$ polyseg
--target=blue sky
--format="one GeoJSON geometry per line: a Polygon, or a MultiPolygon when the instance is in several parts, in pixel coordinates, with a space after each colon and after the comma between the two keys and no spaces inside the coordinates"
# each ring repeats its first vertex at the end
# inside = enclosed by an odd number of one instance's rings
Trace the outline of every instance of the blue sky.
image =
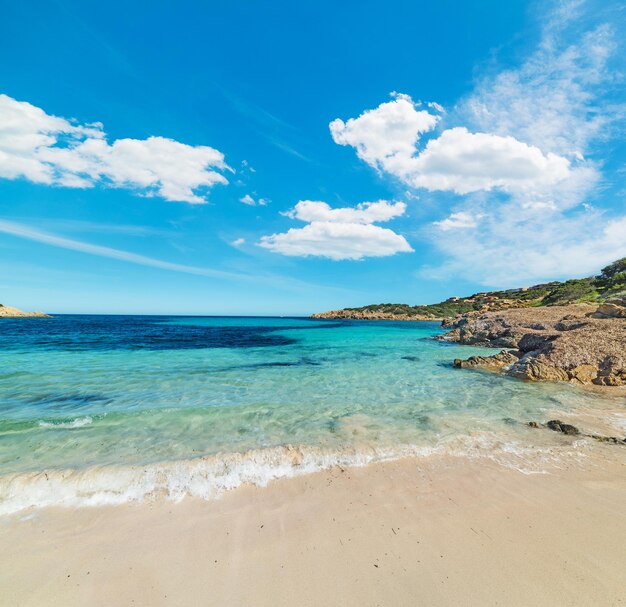
{"type": "Polygon", "coordinates": [[[3,1],[0,34],[0,269],[2,303],[53,312],[222,314],[307,314],[319,310],[381,302],[427,303],[488,288],[519,286],[549,279],[589,275],[626,252],[624,106],[625,6],[611,2],[452,2],[398,1],[384,7],[379,2],[260,2],[96,3],[3,1]]]}

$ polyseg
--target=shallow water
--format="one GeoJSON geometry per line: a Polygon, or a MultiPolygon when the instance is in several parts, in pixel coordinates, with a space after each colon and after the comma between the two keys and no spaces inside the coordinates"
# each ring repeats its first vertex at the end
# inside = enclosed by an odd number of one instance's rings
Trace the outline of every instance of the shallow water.
{"type": "Polygon", "coordinates": [[[61,316],[50,319],[0,319],[0,513],[35,505],[60,504],[116,503],[163,493],[175,498],[189,494],[206,496],[247,481],[260,484],[271,478],[310,471],[338,463],[360,463],[408,454],[426,455],[436,452],[494,457],[522,469],[540,470],[546,460],[571,455],[571,440],[528,429],[518,421],[539,420],[563,412],[615,407],[615,399],[605,399],[564,384],[530,384],[487,373],[452,369],[451,360],[489,351],[432,340],[441,331],[437,323],[415,322],[328,321],[297,318],[244,318],[61,316]]]}

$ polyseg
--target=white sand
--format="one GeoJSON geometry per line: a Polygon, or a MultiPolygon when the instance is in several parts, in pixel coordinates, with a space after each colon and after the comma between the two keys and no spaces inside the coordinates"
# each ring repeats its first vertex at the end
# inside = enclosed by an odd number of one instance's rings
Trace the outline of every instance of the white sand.
{"type": "Polygon", "coordinates": [[[231,606],[474,606],[593,606],[626,605],[626,447],[598,446],[598,456],[548,474],[525,475],[487,462],[462,459],[403,460],[343,471],[339,469],[272,483],[266,488],[242,487],[213,502],[189,499],[177,504],[164,501],[106,508],[52,509],[0,520],[0,604],[10,606],[118,606],[122,605],[231,606]]]}

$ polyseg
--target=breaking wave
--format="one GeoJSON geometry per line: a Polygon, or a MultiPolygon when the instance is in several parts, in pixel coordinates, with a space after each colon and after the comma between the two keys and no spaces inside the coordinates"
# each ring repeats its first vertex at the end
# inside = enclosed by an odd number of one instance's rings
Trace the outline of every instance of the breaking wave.
{"type": "Polygon", "coordinates": [[[84,427],[93,423],[93,418],[89,416],[86,416],[81,418],[77,418],[70,421],[61,421],[57,422],[39,421],[38,426],[42,428],[70,428],[68,429],[84,427]]]}

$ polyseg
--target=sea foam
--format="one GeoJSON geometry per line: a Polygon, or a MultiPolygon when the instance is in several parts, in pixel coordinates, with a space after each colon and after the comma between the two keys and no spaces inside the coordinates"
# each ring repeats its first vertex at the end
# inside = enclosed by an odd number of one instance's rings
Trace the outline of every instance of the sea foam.
{"type": "Polygon", "coordinates": [[[68,421],[49,422],[43,420],[39,421],[38,426],[42,428],[70,428],[68,429],[84,427],[93,423],[93,418],[89,416],[85,416],[85,417],[73,419],[74,420],[68,421]]]}
{"type": "Polygon", "coordinates": [[[542,473],[549,467],[558,467],[563,461],[568,463],[584,457],[584,445],[553,447],[540,447],[513,440],[504,440],[494,433],[481,433],[473,436],[457,437],[434,447],[407,445],[390,448],[350,448],[330,450],[313,447],[282,446],[237,453],[220,454],[194,459],[153,463],[142,466],[98,466],[81,469],[52,470],[17,474],[0,477],[0,515],[9,515],[29,508],[106,506],[160,499],[179,501],[186,497],[194,497],[206,500],[216,499],[224,492],[248,484],[263,487],[272,480],[298,476],[332,468],[336,466],[361,467],[375,462],[388,461],[407,457],[422,458],[436,456],[474,458],[483,458],[525,474],[542,473]]]}

